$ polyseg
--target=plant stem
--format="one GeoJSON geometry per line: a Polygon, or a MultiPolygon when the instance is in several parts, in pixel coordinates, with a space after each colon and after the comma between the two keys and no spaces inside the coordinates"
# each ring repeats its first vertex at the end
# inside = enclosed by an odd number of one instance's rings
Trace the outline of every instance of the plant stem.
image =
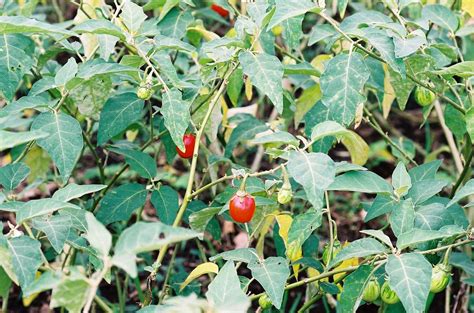
{"type": "Polygon", "coordinates": [[[473,151],[472,147],[471,147],[463,169],[452,190],[451,193],[450,198],[454,197],[454,196],[460,185],[461,185],[468,175],[469,172],[471,168],[471,164],[473,157],[473,151]]]}

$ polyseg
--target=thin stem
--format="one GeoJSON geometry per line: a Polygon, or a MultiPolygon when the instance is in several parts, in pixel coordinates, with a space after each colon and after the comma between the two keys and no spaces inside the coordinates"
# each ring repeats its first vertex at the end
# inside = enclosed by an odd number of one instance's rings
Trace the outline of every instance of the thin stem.
{"type": "MultiPolygon", "coordinates": [[[[326,205],[326,212],[328,221],[329,235],[329,260],[332,260],[334,243],[335,240],[333,228],[333,222],[330,209],[329,199],[329,195],[328,191],[325,191],[326,205]]],[[[326,271],[329,267],[327,266],[325,270],[326,271]]]]}
{"type": "Polygon", "coordinates": [[[95,297],[94,295],[94,300],[101,309],[106,313],[112,313],[114,312],[100,297],[96,295],[95,297]]]}
{"type": "Polygon", "coordinates": [[[473,151],[472,147],[471,147],[463,169],[452,190],[451,193],[450,198],[454,197],[455,194],[458,189],[462,183],[466,178],[471,168],[471,164],[473,157],[473,151]]]}

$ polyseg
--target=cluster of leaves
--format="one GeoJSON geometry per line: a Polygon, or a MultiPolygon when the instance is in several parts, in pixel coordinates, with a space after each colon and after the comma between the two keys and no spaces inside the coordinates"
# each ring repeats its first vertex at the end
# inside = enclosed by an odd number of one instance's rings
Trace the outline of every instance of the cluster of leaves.
{"type": "Polygon", "coordinates": [[[348,1],[300,0],[214,1],[230,15],[216,13],[202,0],[151,0],[143,4],[122,0],[109,5],[102,1],[86,0],[70,3],[78,10],[74,20],[51,24],[38,15],[37,1],[5,1],[0,8],[0,92],[4,104],[0,109],[0,150],[4,155],[0,172],[0,213],[11,218],[0,237],[0,296],[5,310],[13,284],[20,286],[25,306],[37,297],[51,291],[50,307],[89,312],[94,305],[106,312],[124,311],[128,288],[136,288],[143,312],[165,312],[169,309],[246,312],[262,294],[250,292],[262,288],[272,307],[283,310],[293,305],[303,312],[322,299],[337,299],[337,312],[354,312],[361,304],[364,288],[372,278],[387,282],[401,302],[391,305],[376,301],[387,312],[422,312],[428,310],[433,298],[430,288],[433,264],[449,262],[462,273],[462,284],[474,284],[474,263],[462,249],[473,245],[471,229],[465,210],[459,203],[474,194],[474,179],[469,181],[474,133],[472,25],[467,23],[474,10],[469,1],[426,5],[417,0],[374,2],[372,9],[348,1]],[[429,131],[430,119],[437,117],[447,138],[451,159],[440,172],[439,151],[431,151],[431,138],[425,147],[404,137],[387,136],[381,125],[392,111],[402,112],[411,106],[414,88],[424,88],[436,94],[437,100],[423,107],[422,125],[429,131]],[[257,210],[251,222],[245,225],[249,247],[220,252],[212,247],[209,262],[201,244],[220,239],[223,219],[229,221],[229,201],[241,185],[255,199],[257,210]],[[360,238],[333,252],[337,239],[337,226],[330,214],[339,194],[346,196],[351,192],[364,200],[365,220],[386,223],[382,229],[364,229],[360,238]],[[174,273],[178,247],[197,243],[203,263],[187,274],[182,266],[174,273]],[[398,165],[388,180],[363,166],[382,156],[398,165]],[[176,161],[176,150],[184,150],[183,136],[189,132],[197,136],[190,163],[176,161]],[[356,131],[361,124],[373,128],[384,140],[370,145],[356,131]],[[102,292],[109,282],[118,288],[118,301],[109,300],[102,292]],[[301,294],[291,303],[289,291],[307,285],[304,305],[300,303],[301,294]],[[319,239],[327,241],[328,257],[320,263],[319,239]],[[210,283],[202,291],[195,279],[209,273],[210,283]],[[339,142],[347,149],[351,163],[341,158],[339,142]],[[150,204],[156,211],[156,217],[147,214],[150,204]],[[247,166],[247,156],[253,156],[254,164],[247,166]],[[285,188],[284,202],[277,194],[285,188]],[[42,197],[30,196],[39,190],[42,197]],[[175,244],[171,258],[167,252],[175,244]]]}

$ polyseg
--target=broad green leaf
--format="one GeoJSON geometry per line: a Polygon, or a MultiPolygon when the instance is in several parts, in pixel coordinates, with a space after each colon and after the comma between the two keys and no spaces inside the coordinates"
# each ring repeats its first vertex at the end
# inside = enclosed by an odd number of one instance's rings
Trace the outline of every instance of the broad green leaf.
{"type": "Polygon", "coordinates": [[[433,230],[437,230],[444,226],[449,224],[453,224],[454,222],[449,212],[446,207],[443,203],[432,203],[417,207],[415,214],[415,227],[422,229],[433,230]]]}
{"type": "Polygon", "coordinates": [[[329,60],[321,77],[321,90],[323,95],[322,100],[323,104],[328,108],[332,117],[337,120],[341,120],[344,125],[351,124],[355,116],[357,106],[361,103],[365,101],[365,97],[362,95],[361,91],[369,77],[369,72],[365,64],[361,55],[356,52],[349,54],[341,54],[329,60]]]}
{"type": "Polygon", "coordinates": [[[4,299],[8,297],[12,281],[8,275],[2,267],[0,267],[0,298],[2,298],[4,299]]]}
{"type": "Polygon", "coordinates": [[[79,198],[87,194],[93,193],[101,190],[107,187],[107,185],[94,184],[86,185],[79,185],[72,183],[58,190],[53,194],[52,199],[67,202],[74,199],[79,198]]]}
{"type": "Polygon", "coordinates": [[[197,51],[195,47],[187,43],[182,41],[175,38],[162,36],[163,35],[157,35],[154,39],[157,51],[158,50],[164,50],[171,49],[175,50],[188,52],[192,52],[197,51]]]}
{"type": "Polygon", "coordinates": [[[135,171],[142,177],[150,180],[154,178],[157,174],[157,170],[156,161],[148,154],[137,150],[127,149],[109,148],[110,151],[123,155],[127,164],[129,164],[131,169],[135,171]]]}
{"type": "Polygon", "coordinates": [[[166,245],[195,238],[201,235],[193,230],[178,227],[174,227],[166,225],[160,222],[147,223],[143,222],[138,222],[124,230],[121,234],[116,244],[114,257],[112,258],[113,264],[123,269],[134,279],[137,275],[137,270],[135,262],[136,254],[156,250],[166,245]]]}
{"type": "Polygon", "coordinates": [[[275,26],[288,19],[297,16],[302,15],[311,10],[315,9],[322,10],[315,3],[309,0],[276,0],[276,8],[275,12],[272,17],[267,28],[268,31],[275,26]]]}
{"type": "Polygon", "coordinates": [[[220,211],[222,207],[208,207],[210,208],[205,208],[196,212],[192,213],[189,218],[189,224],[192,229],[199,232],[203,232],[206,230],[207,226],[213,217],[217,215],[220,211]]]}
{"type": "Polygon", "coordinates": [[[186,131],[191,120],[190,110],[190,104],[182,99],[182,95],[179,90],[174,88],[168,91],[167,91],[162,94],[163,102],[161,112],[164,118],[164,124],[170,133],[171,137],[178,148],[183,151],[184,149],[183,137],[186,131]]]}
{"type": "Polygon", "coordinates": [[[312,211],[297,215],[296,215],[291,224],[288,234],[288,245],[294,242],[298,242],[297,246],[301,247],[301,246],[306,240],[316,229],[320,227],[322,222],[321,217],[322,211],[310,212],[312,211]]]}
{"type": "Polygon", "coordinates": [[[141,115],[144,104],[144,101],[139,99],[134,93],[123,93],[108,99],[104,105],[103,109],[100,115],[98,134],[98,145],[102,145],[110,139],[121,133],[131,124],[141,119],[141,115]]]}
{"type": "Polygon", "coordinates": [[[318,124],[312,129],[311,138],[312,141],[316,141],[321,139],[327,136],[336,136],[345,134],[345,133],[349,131],[344,127],[339,124],[339,123],[332,121],[325,121],[323,122],[318,124]]]}
{"type": "Polygon", "coordinates": [[[412,230],[414,227],[414,222],[415,216],[414,205],[412,201],[410,199],[402,201],[400,206],[393,210],[390,216],[390,222],[393,232],[397,237],[402,234],[412,230]]]}
{"type": "Polygon", "coordinates": [[[173,8],[179,4],[179,0],[166,0],[164,3],[164,4],[159,16],[159,21],[161,21],[173,8]]]}
{"type": "Polygon", "coordinates": [[[193,17],[189,10],[184,11],[174,8],[158,23],[157,27],[160,32],[163,36],[176,38],[177,39],[181,39],[186,33],[187,27],[193,22],[193,17]]]}
{"type": "Polygon", "coordinates": [[[327,189],[334,180],[335,174],[335,165],[331,158],[324,154],[320,153],[309,153],[292,151],[289,156],[288,169],[290,176],[294,178],[298,183],[302,185],[306,193],[308,199],[316,209],[321,208],[323,191],[327,189]]]}
{"type": "Polygon", "coordinates": [[[382,253],[387,250],[386,246],[385,246],[375,239],[371,238],[362,238],[349,243],[349,245],[343,248],[331,261],[328,265],[329,269],[333,267],[340,262],[348,259],[355,258],[360,258],[382,253]]]}
{"type": "Polygon", "coordinates": [[[370,193],[392,193],[392,188],[388,182],[376,174],[372,172],[368,171],[351,171],[338,176],[337,176],[334,181],[326,190],[347,191],[352,191],[370,193]]]}
{"type": "Polygon", "coordinates": [[[83,79],[88,80],[100,75],[108,75],[121,74],[133,77],[137,75],[138,70],[134,67],[128,66],[113,62],[105,62],[101,59],[97,59],[84,63],[82,63],[76,76],[83,79]]]}
{"type": "Polygon", "coordinates": [[[316,24],[312,29],[309,35],[308,46],[312,46],[320,41],[325,40],[333,36],[338,34],[336,30],[334,29],[332,25],[326,24],[316,24]]]}
{"type": "MultiPolygon", "coordinates": [[[[236,106],[241,95],[241,91],[244,84],[243,76],[243,72],[241,68],[239,67],[233,72],[229,78],[228,83],[226,90],[228,96],[233,106],[236,106]]],[[[0,113],[1,115],[1,111],[0,109],[0,113]]]]}
{"type": "Polygon", "coordinates": [[[363,292],[367,283],[370,279],[373,270],[373,266],[367,265],[361,265],[359,268],[349,275],[344,280],[344,287],[339,301],[337,307],[337,312],[343,313],[350,312],[355,313],[360,303],[363,292]]]}
{"type": "Polygon", "coordinates": [[[449,207],[457,202],[462,199],[473,194],[474,194],[474,179],[472,179],[467,182],[457,191],[452,199],[446,206],[447,207],[449,207]]]}
{"type": "Polygon", "coordinates": [[[281,22],[283,29],[283,38],[285,43],[289,50],[298,50],[300,43],[302,36],[303,38],[302,24],[304,17],[303,15],[292,17],[281,22]]]}
{"type": "Polygon", "coordinates": [[[61,209],[68,208],[81,210],[79,206],[65,202],[52,199],[44,198],[46,199],[31,200],[27,202],[22,206],[19,209],[16,214],[16,219],[19,224],[29,219],[51,213],[61,209]]]}
{"type": "Polygon", "coordinates": [[[13,257],[8,246],[7,238],[2,235],[0,235],[0,270],[3,269],[10,279],[12,281],[17,285],[19,285],[19,282],[16,274],[15,273],[12,257],[13,257]]]}
{"type": "Polygon", "coordinates": [[[125,36],[120,28],[111,22],[107,20],[99,20],[89,19],[72,28],[72,32],[73,31],[80,34],[85,33],[98,34],[102,34],[109,35],[117,37],[122,40],[125,40],[125,36]]]}
{"type": "Polygon", "coordinates": [[[70,230],[71,232],[72,222],[70,216],[66,215],[55,215],[45,218],[40,217],[33,219],[33,227],[43,232],[47,237],[53,247],[58,254],[61,254],[65,242],[69,236],[70,230]]]}
{"type": "Polygon", "coordinates": [[[233,262],[228,260],[208,287],[206,297],[217,311],[225,311],[232,307],[237,312],[246,312],[250,305],[250,301],[241,288],[239,278],[233,262]]]}
{"type": "Polygon", "coordinates": [[[96,215],[97,219],[104,224],[107,225],[114,222],[121,221],[127,221],[131,216],[135,210],[141,207],[145,204],[147,193],[145,186],[135,183],[129,183],[113,189],[108,193],[105,196],[100,203],[99,209],[96,215]]]}
{"type": "Polygon", "coordinates": [[[412,182],[412,183],[424,180],[431,180],[435,179],[436,174],[442,162],[441,160],[434,160],[436,161],[429,162],[413,168],[409,170],[409,174],[411,178],[412,182]]]}
{"type": "Polygon", "coordinates": [[[413,184],[412,187],[406,196],[413,200],[414,204],[418,204],[422,203],[438,193],[446,186],[448,182],[443,180],[423,180],[413,184]]]}
{"type": "Polygon", "coordinates": [[[210,258],[210,261],[214,261],[219,259],[220,258],[221,258],[227,261],[233,261],[238,262],[251,263],[258,262],[259,258],[257,251],[253,248],[238,248],[240,249],[236,249],[220,253],[210,258]]]}
{"type": "MultiPolygon", "coordinates": [[[[165,224],[172,225],[176,217],[177,213],[179,209],[179,195],[174,189],[169,186],[162,186],[158,189],[153,191],[151,197],[151,201],[161,222],[165,224]]],[[[205,231],[204,230],[199,231],[205,231]]]]}
{"type": "Polygon", "coordinates": [[[276,144],[280,145],[287,144],[298,146],[299,140],[291,134],[285,131],[275,131],[275,132],[268,133],[270,132],[265,132],[262,134],[257,134],[257,136],[249,143],[252,144],[276,144]]]}
{"type": "Polygon", "coordinates": [[[322,96],[319,84],[315,84],[310,87],[305,89],[296,101],[296,109],[294,118],[295,122],[295,126],[298,127],[301,122],[306,114],[312,109],[321,98],[322,96]]]}
{"type": "Polygon", "coordinates": [[[18,278],[19,283],[22,288],[25,288],[33,282],[37,271],[43,262],[41,254],[41,246],[40,242],[27,236],[20,236],[8,240],[8,247],[11,255],[13,268],[15,274],[18,278]]]}
{"type": "Polygon", "coordinates": [[[90,79],[83,81],[71,90],[69,92],[69,97],[77,106],[80,113],[85,116],[93,118],[95,120],[99,120],[101,111],[105,103],[109,98],[112,87],[112,81],[110,77],[104,75],[102,76],[95,76],[90,79]]]}
{"type": "Polygon", "coordinates": [[[20,163],[8,164],[0,168],[0,183],[6,191],[10,191],[16,188],[30,173],[30,169],[24,162],[18,162],[20,163]]]}
{"type": "Polygon", "coordinates": [[[110,233],[103,224],[99,222],[99,221],[91,212],[86,212],[85,217],[87,225],[87,229],[86,232],[85,237],[89,242],[92,247],[98,252],[101,257],[105,257],[109,255],[109,252],[112,246],[112,237],[110,233]]]}
{"type": "Polygon", "coordinates": [[[147,17],[143,10],[140,6],[129,0],[125,0],[121,11],[120,15],[119,15],[122,21],[128,30],[132,35],[136,34],[147,17]]]}
{"type": "Polygon", "coordinates": [[[447,68],[442,69],[437,71],[432,72],[440,75],[453,76],[458,76],[463,78],[467,78],[473,76],[474,76],[474,61],[464,61],[466,62],[461,62],[453,65],[447,68]]]}
{"type": "Polygon", "coordinates": [[[423,255],[416,253],[409,253],[397,256],[395,255],[389,255],[385,269],[389,277],[389,284],[392,290],[396,292],[402,303],[407,313],[416,313],[424,311],[429,292],[432,272],[432,266],[423,255]]]}
{"type": "Polygon", "coordinates": [[[279,257],[270,257],[262,261],[250,262],[247,267],[251,270],[253,278],[255,278],[262,286],[275,307],[279,310],[282,303],[285,285],[290,273],[286,259],[279,257]]]}
{"type": "Polygon", "coordinates": [[[396,167],[392,175],[392,185],[394,189],[395,194],[399,197],[401,197],[405,195],[410,189],[412,185],[410,176],[409,175],[403,162],[399,162],[396,167]]]}
{"type": "Polygon", "coordinates": [[[59,211],[60,216],[61,215],[66,215],[70,217],[71,219],[72,226],[76,229],[82,232],[87,232],[88,226],[87,227],[86,215],[87,211],[83,210],[74,209],[68,208],[66,208],[59,211]]]}
{"type": "Polygon", "coordinates": [[[393,243],[392,245],[391,239],[380,230],[362,230],[359,232],[369,235],[378,239],[384,243],[391,248],[393,248],[393,243]]]}
{"type": "Polygon", "coordinates": [[[47,151],[50,156],[53,160],[61,175],[63,182],[66,182],[71,174],[80,155],[83,147],[82,129],[78,121],[74,118],[66,114],[54,112],[45,112],[36,117],[33,122],[31,129],[49,134],[49,136],[45,138],[37,140],[37,144],[42,148],[47,151]]]}
{"type": "Polygon", "coordinates": [[[49,134],[43,131],[37,130],[28,131],[24,132],[13,132],[0,130],[0,151],[6,150],[31,141],[41,139],[49,136],[49,134]]]}
{"type": "Polygon", "coordinates": [[[86,302],[90,286],[86,278],[74,277],[69,277],[60,282],[53,290],[51,301],[51,307],[53,308],[62,307],[67,308],[68,312],[75,313],[80,313],[82,309],[86,302]]]}
{"type": "Polygon", "coordinates": [[[210,262],[206,262],[200,264],[191,271],[191,272],[186,279],[180,286],[180,290],[182,290],[191,282],[197,278],[203,275],[211,273],[218,274],[219,270],[218,266],[214,263],[210,262]]]}
{"type": "Polygon", "coordinates": [[[427,44],[426,36],[422,30],[418,29],[409,34],[406,38],[400,38],[396,36],[393,38],[395,50],[395,58],[402,58],[410,55],[414,53],[422,46],[427,44]]]}
{"type": "Polygon", "coordinates": [[[429,20],[435,24],[450,31],[453,35],[457,29],[459,24],[458,19],[454,13],[450,9],[445,6],[438,4],[431,4],[423,7],[422,12],[422,18],[429,20]]]}
{"type": "Polygon", "coordinates": [[[30,33],[53,34],[58,34],[66,36],[75,36],[75,33],[54,24],[46,23],[42,22],[32,19],[20,16],[0,16],[0,34],[19,33],[30,33]]]}
{"type": "Polygon", "coordinates": [[[13,116],[17,113],[19,113],[26,109],[49,108],[53,107],[57,101],[51,101],[44,97],[38,96],[24,96],[4,107],[0,108],[0,119],[9,116],[13,116]]]}
{"type": "MultiPolygon", "coordinates": [[[[474,110],[472,106],[471,108],[469,108],[464,116],[461,113],[461,116],[456,116],[459,118],[457,119],[456,123],[452,123],[457,126],[462,125],[463,120],[465,120],[464,125],[464,133],[460,136],[462,137],[466,131],[471,139],[471,141],[474,137],[474,110]]],[[[447,122],[448,127],[455,133],[452,128],[453,127],[449,127],[449,125],[447,122]]],[[[447,109],[447,107],[445,111],[446,113],[447,109]]]]}
{"type": "Polygon", "coordinates": [[[74,58],[71,57],[65,65],[60,68],[57,72],[55,76],[55,85],[58,86],[64,86],[77,74],[78,68],[77,64],[74,58]]]}
{"type": "Polygon", "coordinates": [[[246,118],[242,120],[233,119],[229,121],[234,122],[238,125],[233,129],[230,137],[225,148],[224,157],[230,157],[233,151],[237,144],[244,141],[253,139],[256,134],[263,132],[269,129],[269,127],[259,120],[249,115],[242,115],[246,118]]]}
{"type": "Polygon", "coordinates": [[[438,230],[413,229],[400,235],[397,240],[397,248],[402,249],[416,245],[423,242],[434,240],[461,234],[465,232],[462,228],[458,226],[451,225],[438,230]]]}
{"type": "Polygon", "coordinates": [[[283,66],[277,57],[264,53],[256,55],[246,51],[239,54],[239,59],[242,65],[244,74],[248,76],[252,84],[257,87],[258,90],[267,96],[275,106],[280,114],[283,112],[283,89],[281,83],[283,76],[283,66]]]}

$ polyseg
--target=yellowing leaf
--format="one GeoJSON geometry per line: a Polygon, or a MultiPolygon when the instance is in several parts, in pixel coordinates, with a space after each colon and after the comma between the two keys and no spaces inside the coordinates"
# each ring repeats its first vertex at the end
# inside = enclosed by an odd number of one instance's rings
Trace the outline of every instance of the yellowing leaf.
{"type": "Polygon", "coordinates": [[[359,165],[363,165],[367,162],[369,153],[369,147],[362,137],[361,137],[356,133],[352,131],[347,131],[341,139],[341,141],[345,147],[346,147],[350,154],[352,163],[359,165]]]}
{"type": "Polygon", "coordinates": [[[322,95],[319,84],[316,84],[304,90],[301,95],[296,101],[296,109],[294,119],[296,128],[298,126],[306,113],[320,100],[322,95]]]}
{"type": "MultiPolygon", "coordinates": [[[[356,258],[353,258],[345,260],[338,266],[333,270],[336,270],[343,269],[351,266],[355,266],[359,264],[359,259],[355,257],[356,258]]],[[[343,272],[334,275],[333,278],[335,281],[347,274],[343,272]]],[[[344,248],[349,245],[349,242],[346,241],[343,245],[342,247],[344,248]]]]}
{"type": "Polygon", "coordinates": [[[200,34],[201,34],[205,41],[211,41],[220,38],[216,33],[207,30],[201,25],[196,25],[198,26],[190,27],[189,26],[188,31],[194,31],[200,34]]]}
{"type": "MultiPolygon", "coordinates": [[[[284,242],[286,249],[286,253],[291,262],[295,261],[302,257],[302,250],[301,246],[292,246],[294,245],[288,246],[288,234],[293,220],[291,216],[284,214],[282,214],[275,217],[279,225],[279,234],[282,238],[284,242]]],[[[298,271],[301,264],[293,265],[293,270],[296,278],[298,278],[298,271]]]]}
{"type": "Polygon", "coordinates": [[[394,88],[393,87],[391,83],[390,73],[387,64],[383,64],[384,74],[385,72],[384,79],[384,94],[382,104],[383,114],[384,118],[387,118],[391,109],[392,104],[396,97],[394,88]]]}
{"type": "Polygon", "coordinates": [[[210,262],[206,262],[199,265],[189,274],[185,281],[181,284],[180,289],[181,290],[182,290],[191,282],[195,279],[201,276],[209,273],[213,273],[217,274],[219,270],[217,265],[214,263],[210,262]]]}
{"type": "Polygon", "coordinates": [[[471,17],[474,17],[474,1],[472,0],[463,0],[462,3],[462,10],[466,11],[471,17]]]}
{"type": "Polygon", "coordinates": [[[253,95],[252,84],[250,80],[251,79],[247,77],[245,80],[245,94],[248,101],[250,101],[252,99],[253,95]]]}
{"type": "MultiPolygon", "coordinates": [[[[22,298],[23,306],[26,307],[30,306],[33,301],[38,297],[39,293],[34,293],[27,297],[24,297],[22,298]]],[[[37,271],[35,275],[35,280],[38,280],[41,275],[41,272],[37,271]]]]}
{"type": "Polygon", "coordinates": [[[312,66],[322,73],[323,71],[324,73],[324,63],[333,57],[331,55],[323,54],[319,54],[310,62],[312,66]]]}
{"type": "Polygon", "coordinates": [[[257,254],[261,257],[263,257],[263,253],[265,237],[266,234],[269,230],[272,224],[275,217],[275,215],[274,214],[270,214],[264,218],[264,220],[262,223],[259,233],[258,242],[257,240],[256,248],[257,254]]]}

